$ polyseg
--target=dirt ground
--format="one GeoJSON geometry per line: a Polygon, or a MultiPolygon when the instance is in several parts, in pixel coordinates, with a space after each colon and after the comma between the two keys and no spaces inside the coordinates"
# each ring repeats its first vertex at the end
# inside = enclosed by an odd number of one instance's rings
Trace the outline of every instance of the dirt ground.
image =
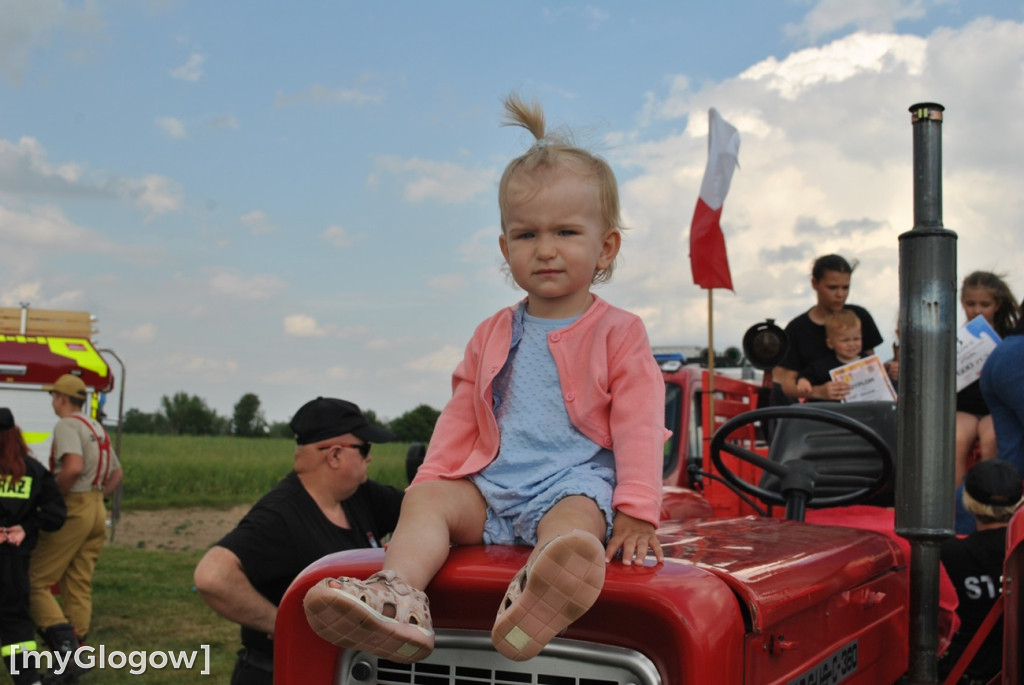
{"type": "Polygon", "coordinates": [[[123,511],[114,531],[114,540],[107,543],[127,547],[176,551],[204,550],[233,528],[249,509],[250,505],[244,505],[226,510],[199,508],[169,509],[153,511],[123,511]]]}

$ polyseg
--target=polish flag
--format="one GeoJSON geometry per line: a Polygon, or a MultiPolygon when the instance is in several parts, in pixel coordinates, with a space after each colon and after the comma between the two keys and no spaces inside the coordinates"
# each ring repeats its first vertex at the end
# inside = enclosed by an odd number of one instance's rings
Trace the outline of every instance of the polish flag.
{"type": "Polygon", "coordinates": [[[694,282],[703,289],[722,288],[733,290],[724,237],[720,225],[720,221],[724,200],[729,188],[734,170],[738,164],[740,137],[737,129],[724,120],[715,108],[709,108],[709,153],[706,168],[692,222],[690,234],[690,259],[694,282]]]}

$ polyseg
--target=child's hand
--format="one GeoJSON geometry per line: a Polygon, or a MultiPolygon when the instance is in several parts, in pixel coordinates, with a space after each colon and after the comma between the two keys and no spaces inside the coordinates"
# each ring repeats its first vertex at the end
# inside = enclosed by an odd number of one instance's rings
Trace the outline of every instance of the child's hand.
{"type": "Polygon", "coordinates": [[[664,557],[660,544],[655,534],[655,527],[649,523],[617,511],[614,518],[612,534],[606,549],[606,560],[610,562],[621,549],[622,555],[622,563],[627,566],[633,564],[635,558],[641,565],[649,549],[653,551],[658,563],[663,563],[664,557]]]}
{"type": "Polygon", "coordinates": [[[842,381],[831,381],[821,386],[821,399],[833,401],[843,401],[850,392],[850,384],[842,381]]]}

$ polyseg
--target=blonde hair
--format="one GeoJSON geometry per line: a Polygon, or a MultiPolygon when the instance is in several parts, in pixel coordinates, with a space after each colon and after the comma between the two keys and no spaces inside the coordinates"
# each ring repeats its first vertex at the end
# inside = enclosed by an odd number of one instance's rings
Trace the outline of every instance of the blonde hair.
{"type": "Polygon", "coordinates": [[[832,337],[844,331],[857,329],[861,329],[861,321],[854,311],[844,308],[827,316],[824,322],[827,337],[832,337]]]}
{"type": "MultiPolygon", "coordinates": [[[[522,127],[534,136],[536,142],[527,152],[508,163],[501,177],[498,196],[502,232],[506,231],[506,215],[510,204],[509,187],[512,179],[519,174],[531,174],[541,171],[548,171],[563,165],[581,176],[592,178],[597,186],[601,215],[607,231],[622,232],[618,187],[614,172],[605,160],[573,144],[569,133],[551,133],[546,130],[546,121],[542,107],[536,102],[526,103],[517,94],[513,93],[506,97],[504,104],[507,113],[501,125],[522,127]]],[[[610,279],[615,264],[613,260],[606,268],[596,270],[592,280],[594,284],[606,282],[610,279]]]]}
{"type": "Polygon", "coordinates": [[[962,500],[964,507],[968,512],[976,517],[980,523],[984,524],[995,523],[1008,523],[1014,514],[1024,501],[1024,498],[1011,505],[1003,506],[997,506],[980,503],[975,499],[964,489],[962,493],[962,500]]]}

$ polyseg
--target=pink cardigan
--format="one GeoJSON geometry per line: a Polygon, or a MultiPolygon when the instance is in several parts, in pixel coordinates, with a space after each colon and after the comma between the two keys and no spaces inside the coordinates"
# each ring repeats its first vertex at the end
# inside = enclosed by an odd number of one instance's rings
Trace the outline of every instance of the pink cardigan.
{"type": "MultiPolygon", "coordinates": [[[[635,315],[612,306],[597,296],[586,312],[569,327],[550,333],[547,340],[558,370],[562,394],[572,424],[588,438],[614,452],[617,482],[613,495],[613,509],[658,526],[659,522],[664,443],[671,433],[664,428],[664,382],[652,354],[643,322],[635,315]]],[[[493,413],[492,383],[507,359],[512,337],[512,317],[515,307],[505,308],[480,324],[467,346],[465,356],[452,376],[453,394],[437,423],[423,464],[413,482],[463,478],[480,471],[496,457],[499,447],[498,425],[493,413]]]]}

